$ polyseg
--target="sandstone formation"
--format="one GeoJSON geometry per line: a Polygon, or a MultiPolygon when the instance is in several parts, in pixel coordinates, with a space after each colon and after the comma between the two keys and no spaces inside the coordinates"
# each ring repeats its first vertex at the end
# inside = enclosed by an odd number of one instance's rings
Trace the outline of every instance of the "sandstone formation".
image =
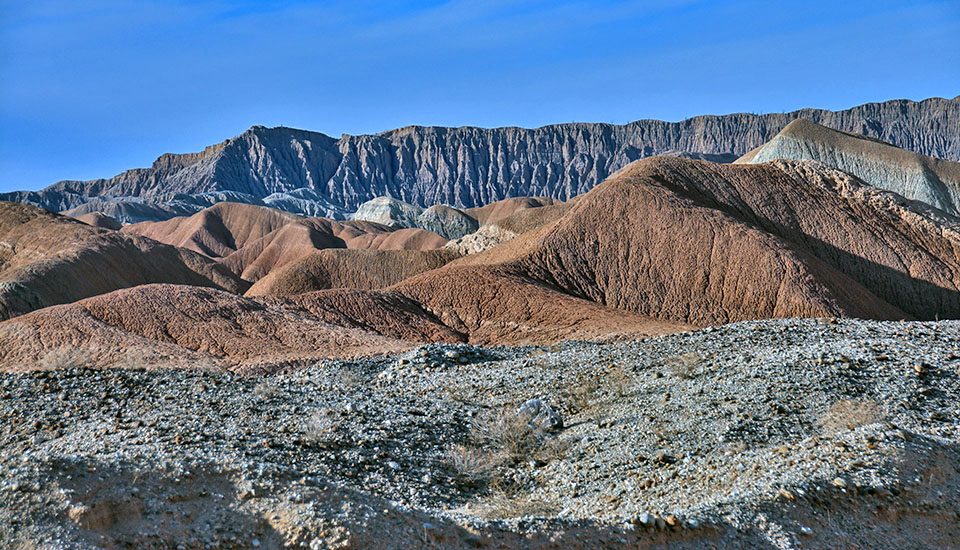
{"type": "MultiPolygon", "coordinates": [[[[960,98],[917,101],[899,100],[867,104],[837,112],[808,109],[783,114],[702,116],[678,122],[643,120],[623,125],[595,124],[561,124],[532,129],[408,127],[373,135],[333,137],[302,130],[256,126],[241,135],[195,153],[162,155],[150,168],[130,170],[112,178],[88,181],[61,181],[39,192],[14,192],[0,195],[1,200],[28,202],[53,211],[71,210],[91,200],[125,202],[129,196],[163,206],[171,202],[179,209],[199,195],[205,203],[212,194],[228,192],[234,202],[257,202],[273,196],[273,205],[309,215],[343,217],[373,197],[388,196],[422,207],[443,203],[458,208],[471,208],[515,196],[546,196],[563,200],[582,194],[631,161],[660,154],[670,154],[724,160],[735,158],[770,140],[791,121],[802,117],[840,131],[877,138],[916,153],[960,161],[960,98]]],[[[97,208],[124,222],[132,221],[98,203],[97,208]]]]}
{"type": "Polygon", "coordinates": [[[0,320],[42,308],[137,285],[157,282],[212,287],[234,292],[243,292],[247,286],[225,268],[194,252],[159,243],[147,238],[98,228],[27,205],[0,202],[0,320]]]}
{"type": "Polygon", "coordinates": [[[790,124],[769,142],[739,158],[737,163],[761,163],[776,159],[815,160],[853,175],[874,186],[891,191],[910,199],[924,202],[954,215],[960,214],[960,163],[943,160],[922,155],[876,140],[833,130],[804,119],[798,119],[790,124]]]}
{"type": "MultiPolygon", "coordinates": [[[[292,258],[286,271],[277,259],[310,247],[282,244],[309,242],[311,228],[328,240],[362,229],[323,219],[297,220],[246,244],[225,259],[254,250],[244,268],[276,273],[251,294],[297,294],[284,297],[241,298],[205,290],[163,286],[110,294],[76,306],[109,321],[109,334],[97,332],[100,347],[122,350],[127,333],[205,353],[235,369],[279,367],[297,362],[299,345],[328,351],[335,341],[345,340],[344,353],[367,355],[408,342],[466,342],[482,344],[537,344],[569,339],[627,339],[728,322],[762,318],[843,316],[882,319],[960,318],[960,235],[955,218],[870,186],[845,173],[813,161],[778,161],[755,165],[725,165],[662,156],[632,164],[583,197],[566,204],[527,209],[499,221],[541,212],[545,214],[517,237],[481,252],[448,262],[445,252],[390,254],[354,251],[310,252],[310,259],[292,258]],[[282,345],[254,362],[257,335],[287,332],[236,313],[271,308],[331,325],[312,340],[280,338],[282,345]],[[200,329],[196,323],[211,300],[228,330],[170,341],[171,326],[184,324],[184,336],[200,329]],[[281,238],[274,233],[290,231],[305,237],[281,238]],[[144,310],[150,319],[137,320],[144,310]]],[[[94,341],[88,322],[64,310],[44,310],[16,323],[0,324],[0,341],[11,341],[9,360],[26,361],[40,353],[44,341],[94,341]]]]}

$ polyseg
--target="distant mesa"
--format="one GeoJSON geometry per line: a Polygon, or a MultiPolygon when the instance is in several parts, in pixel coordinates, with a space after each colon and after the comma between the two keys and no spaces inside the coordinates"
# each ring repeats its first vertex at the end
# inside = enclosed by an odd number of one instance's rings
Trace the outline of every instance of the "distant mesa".
{"type": "MultiPolygon", "coordinates": [[[[664,154],[726,163],[771,140],[793,120],[803,118],[839,131],[878,139],[921,155],[960,161],[960,100],[933,98],[918,102],[899,100],[867,104],[842,111],[807,109],[782,114],[701,116],[678,122],[643,120],[623,125],[577,123],[545,126],[540,128],[408,127],[373,135],[332,137],[320,133],[288,128],[255,126],[236,137],[194,153],[161,155],[151,167],[129,170],[109,179],[58,182],[40,191],[23,191],[0,194],[0,200],[28,203],[56,212],[78,215],[99,211],[124,223],[161,220],[193,214],[218,202],[238,202],[272,207],[304,216],[344,220],[375,197],[395,197],[421,209],[443,204],[462,211],[512,197],[541,196],[564,201],[583,194],[632,161],[664,154]]],[[[438,213],[438,226],[428,228],[450,238],[460,238],[458,231],[447,232],[453,212],[438,213]]]]}

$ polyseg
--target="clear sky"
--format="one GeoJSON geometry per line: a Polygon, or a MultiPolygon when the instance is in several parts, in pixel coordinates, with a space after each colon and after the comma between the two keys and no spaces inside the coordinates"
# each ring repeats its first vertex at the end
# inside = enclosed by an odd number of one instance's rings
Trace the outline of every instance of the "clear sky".
{"type": "Polygon", "coordinates": [[[777,112],[809,106],[835,109],[894,98],[954,97],[960,93],[960,0],[701,1],[695,0],[602,1],[414,0],[253,1],[201,0],[0,0],[0,191],[39,188],[57,180],[108,177],[128,168],[147,166],[162,152],[191,152],[238,134],[253,124],[294,126],[335,135],[376,132],[406,125],[534,126],[571,121],[625,122],[643,118],[679,119],[703,113],[777,112]]]}

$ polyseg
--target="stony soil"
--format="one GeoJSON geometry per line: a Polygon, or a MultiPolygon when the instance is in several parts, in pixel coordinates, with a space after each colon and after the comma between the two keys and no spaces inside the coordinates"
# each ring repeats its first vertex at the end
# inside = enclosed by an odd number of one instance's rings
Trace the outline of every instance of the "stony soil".
{"type": "Polygon", "coordinates": [[[429,345],[403,354],[352,362],[325,361],[303,370],[256,378],[212,371],[71,369],[0,375],[0,546],[18,548],[282,548],[530,547],[534,548],[697,547],[818,548],[854,547],[945,548],[960,541],[960,322],[755,321],[625,343],[570,342],[551,347],[486,348],[464,345],[429,345]],[[516,416],[518,405],[539,397],[563,416],[563,429],[542,432],[516,416]]]}

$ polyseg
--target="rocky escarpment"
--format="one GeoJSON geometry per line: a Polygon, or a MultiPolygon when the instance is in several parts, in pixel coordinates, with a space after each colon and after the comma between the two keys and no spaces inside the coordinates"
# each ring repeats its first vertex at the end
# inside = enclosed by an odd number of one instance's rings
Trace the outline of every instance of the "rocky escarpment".
{"type": "Polygon", "coordinates": [[[948,159],[960,159],[960,97],[951,100],[935,98],[918,102],[899,100],[867,104],[838,112],[808,109],[783,114],[702,116],[676,122],[644,120],[622,125],[598,124],[562,124],[537,128],[407,127],[375,135],[333,137],[296,129],[255,126],[241,135],[192,154],[164,154],[150,168],[130,170],[110,179],[59,182],[40,192],[19,192],[0,195],[0,199],[31,203],[56,212],[75,208],[95,197],[132,197],[162,204],[173,199],[172,192],[187,196],[228,191],[236,194],[231,200],[251,203],[270,196],[278,207],[312,215],[340,216],[353,211],[364,202],[378,196],[389,196],[420,206],[446,204],[460,208],[473,207],[515,196],[544,196],[566,200],[588,190],[631,161],[655,155],[668,154],[730,160],[770,140],[791,121],[802,117],[841,131],[876,138],[921,154],[948,159]]]}

